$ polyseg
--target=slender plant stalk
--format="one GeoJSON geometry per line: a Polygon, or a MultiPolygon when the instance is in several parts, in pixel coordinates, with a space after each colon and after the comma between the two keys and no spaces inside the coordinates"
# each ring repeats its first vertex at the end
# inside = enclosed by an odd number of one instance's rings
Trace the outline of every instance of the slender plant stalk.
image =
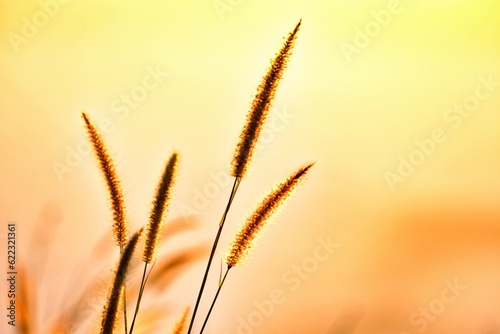
{"type": "Polygon", "coordinates": [[[235,177],[235,180],[228,203],[220,221],[218,231],[216,235],[195,305],[189,327],[188,334],[192,331],[197,311],[199,306],[211,265],[226,218],[228,212],[242,178],[245,176],[247,170],[263,125],[266,119],[279,82],[281,78],[289,58],[299,29],[301,24],[301,19],[290,34],[272,62],[261,82],[257,89],[257,93],[248,112],[246,122],[241,132],[231,164],[230,175],[235,177]]]}
{"type": "Polygon", "coordinates": [[[129,333],[132,334],[134,329],[135,323],[140,306],[144,289],[144,284],[146,276],[147,268],[147,263],[145,263],[142,277],[137,300],[135,309],[129,333]]]}
{"type": "MultiPolygon", "coordinates": [[[[250,109],[232,160],[230,174],[235,178],[228,202],[221,218],[205,271],[187,333],[191,333],[221,234],[229,211],[242,179],[246,173],[263,125],[266,119],[277,88],[291,53],[301,22],[299,21],[272,62],[258,89],[250,109]]],[[[114,221],[113,228],[115,239],[120,248],[120,260],[113,285],[103,312],[101,334],[114,333],[121,302],[123,305],[125,334],[127,334],[126,290],[125,283],[127,268],[142,230],[138,232],[127,242],[127,229],[122,192],[115,169],[101,136],[86,114],[81,112],[108,188],[114,221]]],[[[227,269],[223,277],[219,277],[218,288],[202,326],[200,334],[204,331],[230,269],[238,264],[248,252],[255,237],[265,224],[269,218],[289,195],[313,164],[300,169],[277,187],[268,195],[247,222],[235,239],[226,260],[227,269]]],[[[173,153],[168,163],[157,188],[149,221],[143,254],[144,268],[134,314],[130,330],[132,334],[147,280],[151,271],[147,274],[148,264],[154,260],[164,215],[167,208],[177,163],[177,153],[173,153]]],[[[188,308],[178,324],[174,329],[174,333],[182,333],[187,319],[188,308]]]]}
{"type": "Polygon", "coordinates": [[[208,276],[212,261],[215,254],[216,250],[222,231],[227,215],[235,196],[241,180],[240,178],[236,177],[234,182],[228,202],[219,224],[219,228],[215,238],[209,258],[205,271],[199,292],[197,298],[191,319],[188,331],[188,334],[190,334],[193,326],[196,315],[201,299],[208,276]]]}
{"type": "Polygon", "coordinates": [[[211,305],[209,310],[204,321],[201,329],[200,334],[202,334],[205,328],[212,311],[214,306],[216,302],[222,287],[225,281],[231,267],[228,267],[220,283],[219,284],[218,288],[211,305]]]}
{"type": "Polygon", "coordinates": [[[171,196],[171,192],[176,172],[178,155],[175,151],[171,156],[166,166],[157,188],[150,215],[145,244],[144,246],[143,253],[144,269],[133,318],[130,330],[130,334],[132,334],[142,298],[146,283],[146,275],[148,264],[152,262],[154,259],[162,226],[164,214],[166,213],[168,205],[171,196]]]}
{"type": "Polygon", "coordinates": [[[103,334],[113,334],[115,332],[120,304],[122,302],[123,286],[126,276],[128,267],[137,244],[142,232],[142,228],[132,236],[124,249],[123,253],[121,256],[112,286],[110,290],[106,305],[104,307],[100,333],[103,334]]]}
{"type": "Polygon", "coordinates": [[[151,268],[148,273],[147,270],[147,263],[145,263],[143,274],[141,281],[141,284],[139,290],[138,297],[138,301],[137,301],[133,319],[130,330],[130,334],[132,334],[137,316],[140,306],[140,305],[146,284],[150,276],[152,270],[155,264],[155,262],[154,261],[151,268]]]}
{"type": "Polygon", "coordinates": [[[305,176],[312,164],[310,164],[299,169],[284,181],[276,186],[270,193],[260,204],[254,212],[248,219],[238,234],[236,235],[226,259],[227,269],[220,283],[217,291],[203,324],[200,334],[203,333],[221,289],[227,277],[229,270],[240,263],[251,247],[253,241],[272,215],[284,202],[305,176]]]}
{"type": "MultiPolygon", "coordinates": [[[[126,288],[127,287],[126,282],[124,282],[122,287],[123,291],[122,293],[123,297],[123,313],[124,319],[123,317],[124,322],[124,326],[125,334],[128,334],[128,330],[127,307],[126,288]]],[[[120,256],[122,255],[124,250],[123,245],[120,245],[120,256]]]]}

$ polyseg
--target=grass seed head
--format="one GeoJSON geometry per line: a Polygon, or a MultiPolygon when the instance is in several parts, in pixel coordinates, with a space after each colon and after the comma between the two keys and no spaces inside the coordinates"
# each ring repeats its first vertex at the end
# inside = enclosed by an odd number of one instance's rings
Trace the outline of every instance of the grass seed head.
{"type": "Polygon", "coordinates": [[[179,319],[177,321],[172,331],[172,334],[181,334],[185,333],[187,322],[189,311],[189,307],[186,307],[186,308],[179,319]]]}
{"type": "Polygon", "coordinates": [[[301,24],[300,20],[293,31],[289,33],[288,37],[275,57],[271,62],[266,74],[258,87],[256,95],[251,105],[250,110],[247,115],[246,122],[240,135],[231,164],[230,175],[241,178],[245,175],[259,136],[263,125],[267,117],[273,99],[280,80],[286,67],[289,58],[301,24]]]}
{"type": "Polygon", "coordinates": [[[121,307],[122,298],[124,291],[124,285],[126,278],[127,270],[140,237],[142,233],[142,229],[141,229],[132,236],[122,252],[112,285],[110,290],[106,304],[104,307],[100,334],[114,334],[117,326],[118,317],[121,307]]]}
{"type": "Polygon", "coordinates": [[[299,169],[284,181],[278,185],[265,197],[257,208],[247,219],[244,225],[240,231],[235,237],[230,247],[226,260],[228,267],[234,267],[244,259],[251,248],[256,237],[265,225],[274,212],[280,207],[293,191],[301,182],[304,177],[313,164],[310,164],[299,169]]]}
{"type": "Polygon", "coordinates": [[[174,152],[171,156],[165,168],[159,184],[156,189],[155,197],[152,204],[152,208],[147,229],[147,233],[143,253],[143,261],[150,264],[153,260],[156,252],[158,240],[161,232],[163,218],[166,212],[171,195],[171,191],[176,173],[178,157],[178,153],[174,152]]]}
{"type": "Polygon", "coordinates": [[[84,112],[82,112],[82,117],[84,121],[88,136],[91,142],[101,170],[103,174],[108,190],[111,207],[113,214],[113,230],[115,242],[122,248],[127,243],[128,237],[128,230],[125,215],[125,208],[121,186],[112,160],[99,132],[84,112]]]}

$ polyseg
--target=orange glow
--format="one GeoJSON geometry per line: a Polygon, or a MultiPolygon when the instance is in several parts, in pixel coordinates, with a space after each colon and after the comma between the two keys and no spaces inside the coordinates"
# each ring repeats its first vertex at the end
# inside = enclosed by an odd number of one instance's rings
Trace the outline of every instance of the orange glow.
{"type": "MultiPolygon", "coordinates": [[[[206,333],[317,333],[338,334],[343,326],[355,334],[393,333],[397,334],[500,333],[500,36],[500,1],[414,1],[398,0],[354,1],[232,1],[228,0],[164,1],[82,1],[58,0],[0,1],[0,157],[0,278],[5,272],[7,223],[17,222],[18,261],[31,308],[17,315],[27,316],[36,332],[44,333],[56,326],[61,311],[70,307],[87,286],[95,285],[92,310],[101,310],[118,256],[110,235],[112,220],[105,185],[85,132],[80,112],[85,111],[102,133],[121,181],[131,233],[147,223],[155,188],[170,153],[179,152],[178,174],[164,228],[167,237],[158,252],[159,262],[192,247],[210,247],[231,190],[230,163],[239,134],[257,88],[271,60],[299,19],[303,22],[247,174],[242,181],[227,220],[206,293],[209,297],[217,288],[220,257],[262,195],[297,166],[316,162],[300,187],[252,251],[251,259],[231,272],[212,313],[206,333]]],[[[175,281],[157,279],[165,288],[146,287],[139,328],[158,320],[161,327],[142,327],[146,333],[168,332],[185,309],[194,305],[208,254],[166,263],[175,281]]],[[[97,332],[101,316],[86,313],[80,333],[97,332]]],[[[2,315],[0,333],[14,333],[2,315]]],[[[0,302],[9,303],[4,283],[0,289],[0,302]]],[[[202,315],[210,305],[208,296],[199,309],[202,315]]],[[[142,273],[133,271],[131,285],[142,273]]]]}

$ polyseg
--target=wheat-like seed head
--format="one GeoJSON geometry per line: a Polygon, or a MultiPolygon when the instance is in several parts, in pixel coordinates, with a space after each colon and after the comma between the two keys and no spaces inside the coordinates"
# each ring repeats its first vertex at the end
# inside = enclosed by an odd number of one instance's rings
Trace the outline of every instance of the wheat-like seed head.
{"type": "Polygon", "coordinates": [[[185,332],[186,328],[188,315],[189,311],[189,307],[186,307],[186,308],[179,319],[177,321],[173,329],[172,330],[172,334],[182,334],[185,332]]]}
{"type": "Polygon", "coordinates": [[[256,95],[253,101],[244,126],[242,131],[232,160],[230,173],[232,176],[241,178],[245,175],[260,133],[263,125],[266,119],[279,82],[281,78],[291,53],[299,29],[301,24],[301,19],[288,37],[280,50],[275,57],[258,87],[256,95]]]}
{"type": "Polygon", "coordinates": [[[264,226],[273,213],[283,204],[286,199],[299,184],[313,164],[310,164],[299,169],[285,180],[274,188],[271,192],[260,204],[257,208],[247,219],[244,225],[240,231],[235,237],[230,247],[230,249],[226,258],[226,262],[229,268],[233,267],[240,263],[248,253],[252,246],[254,240],[258,233],[264,226]]]}
{"type": "Polygon", "coordinates": [[[113,214],[113,230],[115,242],[122,248],[127,243],[128,235],[128,230],[125,215],[125,209],[121,186],[112,160],[99,132],[84,112],[81,113],[84,120],[87,132],[90,140],[93,146],[94,151],[105,179],[109,194],[109,197],[113,214]]]}
{"type": "Polygon", "coordinates": [[[104,307],[100,333],[103,334],[114,334],[117,324],[118,314],[120,310],[124,288],[128,266],[132,258],[135,249],[143,230],[142,228],[132,236],[122,252],[112,285],[108,297],[106,304],[104,307]]]}
{"type": "Polygon", "coordinates": [[[148,263],[152,262],[157,249],[157,245],[162,226],[162,223],[164,214],[167,210],[168,203],[170,199],[171,191],[176,171],[178,156],[177,152],[174,152],[171,156],[164,171],[159,184],[157,187],[155,197],[153,201],[152,209],[147,229],[147,234],[142,257],[144,262],[148,263]]]}

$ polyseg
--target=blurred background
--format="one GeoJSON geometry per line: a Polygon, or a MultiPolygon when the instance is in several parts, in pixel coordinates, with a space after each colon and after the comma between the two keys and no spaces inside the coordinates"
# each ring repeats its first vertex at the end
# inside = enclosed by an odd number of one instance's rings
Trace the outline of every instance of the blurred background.
{"type": "MultiPolygon", "coordinates": [[[[152,197],[164,164],[174,149],[179,151],[181,163],[167,222],[174,221],[179,231],[163,244],[162,257],[194,247],[210,246],[233,182],[227,173],[233,150],[257,85],[288,32],[302,19],[299,36],[249,172],[240,187],[221,240],[220,256],[248,213],[268,190],[304,163],[316,161],[314,168],[263,236],[246,264],[231,271],[209,323],[207,333],[323,333],[327,334],[500,333],[500,65],[500,2],[493,0],[461,1],[265,1],[255,0],[139,1],[0,0],[0,227],[4,242],[8,222],[18,223],[18,262],[26,268],[21,277],[30,292],[28,317],[32,333],[46,333],[86,287],[102,281],[94,291],[98,301],[89,304],[78,333],[96,332],[109,277],[117,258],[112,249],[109,256],[91,256],[103,239],[113,247],[109,229],[111,222],[105,186],[88,145],[80,113],[85,110],[103,133],[122,181],[131,231],[146,223],[152,197]]],[[[157,326],[142,333],[167,332],[186,306],[193,306],[205,266],[205,254],[185,267],[161,293],[145,290],[146,303],[158,306],[157,326]]],[[[215,260],[207,296],[216,289],[219,262],[215,260]]],[[[14,333],[3,317],[0,332],[14,333]]],[[[208,297],[200,311],[207,310],[208,297]]]]}

